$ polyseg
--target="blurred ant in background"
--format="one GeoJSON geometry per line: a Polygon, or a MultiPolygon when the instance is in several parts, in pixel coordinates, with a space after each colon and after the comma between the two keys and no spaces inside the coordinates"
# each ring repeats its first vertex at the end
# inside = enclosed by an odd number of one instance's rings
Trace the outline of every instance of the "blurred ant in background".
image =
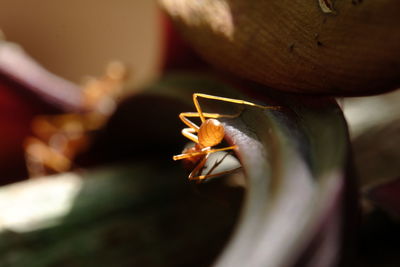
{"type": "Polygon", "coordinates": [[[89,78],[85,83],[82,90],[82,102],[83,112],[57,115],[49,115],[37,116],[32,123],[32,131],[34,136],[27,138],[24,145],[28,172],[31,177],[63,172],[70,170],[73,166],[73,162],[76,155],[87,149],[90,143],[90,133],[102,127],[115,109],[117,99],[121,94],[124,82],[127,76],[127,71],[125,66],[119,62],[113,62],[107,66],[105,75],[99,78],[89,78]]]}

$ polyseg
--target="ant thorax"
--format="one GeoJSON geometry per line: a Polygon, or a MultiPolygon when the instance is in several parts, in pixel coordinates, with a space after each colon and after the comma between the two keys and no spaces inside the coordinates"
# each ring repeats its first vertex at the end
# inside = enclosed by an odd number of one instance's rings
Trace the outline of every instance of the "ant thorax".
{"type": "MultiPolygon", "coordinates": [[[[193,156],[186,158],[185,157],[182,161],[184,168],[188,170],[192,170],[205,156],[204,154],[198,154],[200,155],[193,156]]],[[[200,152],[202,149],[202,147],[198,144],[194,144],[193,146],[187,147],[181,152],[184,154],[188,154],[196,152],[200,152]]]]}

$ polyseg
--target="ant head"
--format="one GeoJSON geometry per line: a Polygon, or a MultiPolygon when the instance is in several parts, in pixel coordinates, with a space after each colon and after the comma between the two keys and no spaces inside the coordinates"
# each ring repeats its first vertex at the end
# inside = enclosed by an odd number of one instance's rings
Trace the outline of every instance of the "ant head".
{"type": "Polygon", "coordinates": [[[224,137],[224,128],[220,121],[219,121],[215,119],[207,119],[200,127],[198,134],[199,144],[204,147],[210,147],[220,144],[224,137]]]}

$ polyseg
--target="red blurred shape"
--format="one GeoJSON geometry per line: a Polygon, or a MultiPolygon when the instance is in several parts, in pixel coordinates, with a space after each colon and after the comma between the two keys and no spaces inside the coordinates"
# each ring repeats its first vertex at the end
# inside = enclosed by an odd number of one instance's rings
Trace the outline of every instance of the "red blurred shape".
{"type": "Polygon", "coordinates": [[[378,206],[395,216],[400,217],[400,177],[390,181],[376,186],[368,190],[367,194],[368,198],[374,202],[378,206]]]}

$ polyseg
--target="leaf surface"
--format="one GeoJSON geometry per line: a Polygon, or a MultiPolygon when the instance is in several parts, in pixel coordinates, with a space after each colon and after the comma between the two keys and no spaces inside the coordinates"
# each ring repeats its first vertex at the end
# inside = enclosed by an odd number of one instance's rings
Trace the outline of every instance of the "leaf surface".
{"type": "Polygon", "coordinates": [[[249,98],[238,92],[238,87],[260,87],[254,84],[237,86],[232,83],[204,76],[172,75],[161,81],[158,89],[162,88],[162,94],[190,103],[192,92],[200,92],[227,97],[240,98],[260,104],[281,106],[280,110],[265,110],[258,108],[227,104],[216,101],[202,101],[202,106],[206,112],[230,113],[235,115],[238,111],[242,114],[234,119],[224,119],[227,141],[238,146],[236,153],[242,164],[247,180],[246,194],[241,216],[232,239],[214,266],[292,266],[300,261],[305,266],[333,266],[339,261],[339,253],[343,240],[341,234],[348,218],[344,214],[345,208],[348,165],[348,136],[346,123],[340,109],[331,98],[308,98],[269,91],[268,97],[262,101],[249,98]],[[307,247],[312,251],[304,258],[307,247]]]}

